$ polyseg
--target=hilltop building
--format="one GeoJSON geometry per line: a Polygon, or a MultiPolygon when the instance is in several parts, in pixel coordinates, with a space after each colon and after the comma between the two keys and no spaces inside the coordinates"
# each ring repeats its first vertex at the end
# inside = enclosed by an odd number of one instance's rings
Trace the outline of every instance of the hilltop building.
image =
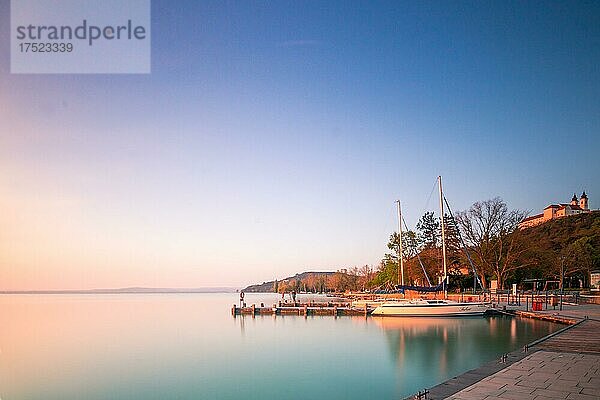
{"type": "Polygon", "coordinates": [[[538,225],[553,219],[590,212],[588,204],[588,197],[584,191],[579,200],[575,193],[570,203],[552,204],[548,205],[543,211],[542,213],[526,218],[519,224],[519,229],[523,229],[538,225]]]}

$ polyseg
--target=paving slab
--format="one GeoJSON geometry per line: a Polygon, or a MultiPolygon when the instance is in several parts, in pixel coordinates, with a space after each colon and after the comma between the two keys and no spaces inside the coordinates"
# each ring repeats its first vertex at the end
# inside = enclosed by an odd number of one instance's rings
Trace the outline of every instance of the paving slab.
{"type": "MultiPolygon", "coordinates": [[[[487,378],[449,396],[436,398],[446,398],[452,400],[472,400],[481,399],[483,394],[488,393],[484,400],[501,399],[508,400],[525,399],[540,400],[549,399],[586,400],[593,399],[597,400],[600,393],[600,375],[596,366],[600,364],[600,355],[588,354],[583,354],[575,359],[571,357],[559,357],[560,353],[541,350],[500,371],[487,378]],[[535,365],[539,365],[541,361],[548,361],[565,358],[564,368],[557,374],[550,374],[538,372],[535,365]],[[504,377],[516,367],[520,373],[523,367],[533,366],[529,373],[513,380],[508,380],[504,377]],[[595,371],[592,376],[585,376],[590,371],[595,371]]],[[[437,399],[431,396],[427,399],[437,399]]]]}

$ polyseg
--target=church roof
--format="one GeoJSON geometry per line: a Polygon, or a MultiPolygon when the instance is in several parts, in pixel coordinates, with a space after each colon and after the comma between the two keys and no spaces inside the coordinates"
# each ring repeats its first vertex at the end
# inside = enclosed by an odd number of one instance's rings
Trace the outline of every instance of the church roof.
{"type": "Polygon", "coordinates": [[[574,194],[571,200],[572,201],[573,201],[577,202],[578,200],[577,196],[574,192],[574,194]]]}
{"type": "Polygon", "coordinates": [[[575,205],[568,203],[562,203],[560,204],[551,204],[544,208],[544,210],[549,208],[553,208],[562,209],[568,207],[569,207],[574,210],[581,210],[581,208],[579,205],[575,205]]]}
{"type": "Polygon", "coordinates": [[[563,203],[562,205],[561,203],[559,208],[562,209],[568,207],[569,207],[573,210],[581,210],[581,207],[578,205],[569,204],[565,204],[563,203]]]}
{"type": "Polygon", "coordinates": [[[582,199],[585,199],[583,198],[587,199],[588,198],[584,190],[581,196],[582,199]]]}
{"type": "Polygon", "coordinates": [[[536,214],[538,215],[534,215],[526,218],[521,221],[522,222],[520,223],[525,222],[536,219],[543,217],[543,214],[536,214]]]}

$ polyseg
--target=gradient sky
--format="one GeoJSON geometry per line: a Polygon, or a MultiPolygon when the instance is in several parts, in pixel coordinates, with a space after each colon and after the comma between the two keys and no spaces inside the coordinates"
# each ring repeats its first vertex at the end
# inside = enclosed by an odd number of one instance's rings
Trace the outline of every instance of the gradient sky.
{"type": "Polygon", "coordinates": [[[469,207],[474,201],[500,196],[512,207],[537,212],[551,202],[568,202],[574,192],[588,191],[592,209],[600,206],[600,2],[348,2],[152,1],[152,74],[144,75],[10,75],[8,0],[0,0],[0,289],[61,289],[135,286],[186,287],[240,285],[280,278],[305,270],[333,270],[344,267],[378,263],[386,249],[387,238],[395,226],[394,200],[401,198],[409,226],[427,209],[437,208],[435,195],[427,201],[437,175],[443,175],[446,194],[455,211],[469,207]]]}

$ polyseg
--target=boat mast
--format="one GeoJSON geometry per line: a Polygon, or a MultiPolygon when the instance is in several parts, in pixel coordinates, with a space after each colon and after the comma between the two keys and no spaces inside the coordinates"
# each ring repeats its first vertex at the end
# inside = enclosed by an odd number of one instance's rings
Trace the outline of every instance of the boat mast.
{"type": "Polygon", "coordinates": [[[403,253],[402,230],[402,218],[401,205],[400,200],[397,200],[398,220],[399,243],[398,252],[398,256],[400,267],[399,273],[400,275],[398,281],[404,287],[404,276],[403,257],[403,253]]]}
{"type": "Polygon", "coordinates": [[[443,200],[442,181],[442,177],[438,176],[439,189],[440,205],[440,210],[441,232],[442,247],[443,267],[444,298],[447,298],[447,290],[446,286],[447,282],[447,274],[446,253],[445,232],[444,209],[443,200]]]}

